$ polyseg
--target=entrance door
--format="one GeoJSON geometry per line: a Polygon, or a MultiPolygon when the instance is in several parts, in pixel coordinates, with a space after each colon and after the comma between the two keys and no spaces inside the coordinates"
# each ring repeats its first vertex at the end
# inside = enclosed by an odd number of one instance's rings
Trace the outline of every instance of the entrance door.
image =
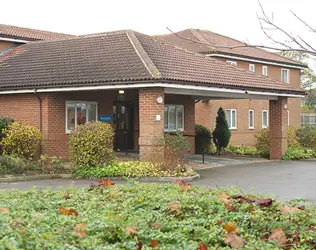
{"type": "Polygon", "coordinates": [[[115,102],[113,105],[113,121],[115,133],[115,138],[114,147],[116,150],[120,150],[123,151],[129,149],[133,149],[134,139],[133,131],[134,131],[133,109],[133,105],[131,103],[123,102],[115,102]]]}

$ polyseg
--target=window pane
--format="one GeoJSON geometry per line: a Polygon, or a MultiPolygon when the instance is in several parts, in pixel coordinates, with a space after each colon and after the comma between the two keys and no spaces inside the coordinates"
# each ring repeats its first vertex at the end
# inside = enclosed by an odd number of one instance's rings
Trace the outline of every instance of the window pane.
{"type": "Polygon", "coordinates": [[[87,108],[85,103],[77,103],[77,125],[80,125],[86,123],[87,119],[86,118],[86,114],[87,108]]]}
{"type": "Polygon", "coordinates": [[[263,114],[263,126],[264,128],[268,127],[268,115],[267,111],[264,111],[263,114]]]}
{"type": "Polygon", "coordinates": [[[169,130],[176,130],[176,107],[174,106],[169,106],[169,116],[168,114],[169,121],[168,126],[169,124],[169,130]]]}
{"type": "Polygon", "coordinates": [[[229,128],[231,128],[231,110],[227,110],[226,113],[226,117],[229,128]]]}
{"type": "Polygon", "coordinates": [[[165,106],[164,109],[164,129],[166,129],[167,131],[168,127],[168,106],[165,106]]]}
{"type": "Polygon", "coordinates": [[[96,121],[97,114],[96,113],[96,104],[88,104],[88,121],[96,121]]]}
{"type": "Polygon", "coordinates": [[[183,107],[181,106],[177,106],[177,127],[178,125],[177,129],[182,130],[184,128],[183,123],[183,107]]]}
{"type": "Polygon", "coordinates": [[[73,103],[67,103],[66,106],[67,112],[66,110],[67,114],[67,131],[69,131],[75,129],[75,104],[73,103]]]}
{"type": "Polygon", "coordinates": [[[236,111],[234,110],[230,111],[232,112],[232,116],[231,125],[232,128],[236,128],[236,111]]]}
{"type": "Polygon", "coordinates": [[[252,128],[254,127],[254,113],[255,112],[251,111],[249,113],[249,127],[252,128]]]}

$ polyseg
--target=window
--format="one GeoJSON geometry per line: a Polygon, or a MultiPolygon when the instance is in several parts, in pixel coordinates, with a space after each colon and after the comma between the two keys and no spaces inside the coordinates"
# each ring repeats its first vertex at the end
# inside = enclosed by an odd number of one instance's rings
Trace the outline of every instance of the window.
{"type": "Polygon", "coordinates": [[[230,65],[237,66],[237,62],[235,61],[228,61],[230,60],[226,61],[226,63],[230,65]]]}
{"type": "Polygon", "coordinates": [[[254,72],[255,72],[255,65],[253,64],[249,64],[249,71],[254,72]]]}
{"type": "Polygon", "coordinates": [[[249,110],[249,129],[254,129],[254,110],[249,110]]]}
{"type": "Polygon", "coordinates": [[[165,105],[164,108],[164,130],[167,131],[176,131],[178,130],[183,131],[184,129],[184,106],[182,105],[165,105]]]}
{"type": "Polygon", "coordinates": [[[289,83],[289,69],[281,69],[281,81],[286,82],[284,83],[289,83]]]}
{"type": "Polygon", "coordinates": [[[262,66],[262,75],[267,76],[268,74],[268,67],[266,66],[262,66]]]}
{"type": "Polygon", "coordinates": [[[96,121],[97,119],[97,103],[95,102],[91,102],[71,101],[66,101],[66,133],[70,133],[72,131],[71,130],[75,129],[77,125],[79,125],[92,121],[96,121]]]}
{"type": "Polygon", "coordinates": [[[229,128],[232,129],[237,129],[236,113],[236,109],[227,109],[226,112],[226,117],[228,124],[229,128]]]}
{"type": "Polygon", "coordinates": [[[268,126],[268,111],[267,110],[263,110],[262,113],[262,128],[267,128],[268,126]]]}

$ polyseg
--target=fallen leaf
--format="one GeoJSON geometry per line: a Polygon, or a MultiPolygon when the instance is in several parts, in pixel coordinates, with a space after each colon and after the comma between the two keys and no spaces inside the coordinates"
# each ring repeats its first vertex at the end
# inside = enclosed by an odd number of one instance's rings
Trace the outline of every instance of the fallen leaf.
{"type": "Polygon", "coordinates": [[[156,248],[158,245],[158,241],[156,240],[151,240],[151,244],[150,245],[152,248],[156,248]]]}
{"type": "Polygon", "coordinates": [[[200,241],[198,250],[208,250],[208,249],[207,245],[202,242],[201,243],[200,241]]]}
{"type": "Polygon", "coordinates": [[[229,233],[236,233],[237,224],[235,220],[231,226],[229,223],[227,223],[225,224],[223,228],[223,229],[229,233]]]}
{"type": "Polygon", "coordinates": [[[160,226],[161,225],[155,222],[151,224],[153,225],[152,226],[156,229],[158,229],[160,226]]]}
{"type": "Polygon", "coordinates": [[[316,232],[316,227],[312,227],[311,225],[307,227],[307,230],[311,231],[316,232]]]}
{"type": "Polygon", "coordinates": [[[73,215],[77,217],[79,215],[77,211],[73,209],[69,209],[69,210],[64,208],[62,205],[59,209],[60,212],[64,215],[73,215]]]}
{"type": "Polygon", "coordinates": [[[236,249],[244,247],[244,242],[242,238],[240,237],[235,233],[229,233],[226,237],[224,242],[226,242],[224,243],[234,249],[236,249]]]}
{"type": "Polygon", "coordinates": [[[283,229],[281,228],[275,228],[275,229],[271,231],[273,232],[271,234],[268,238],[268,240],[274,240],[281,244],[285,244],[287,241],[287,239],[283,229]]]}
{"type": "Polygon", "coordinates": [[[63,197],[67,200],[71,198],[70,196],[70,193],[68,193],[63,197]]]}
{"type": "Polygon", "coordinates": [[[271,206],[273,202],[274,201],[270,198],[260,199],[256,199],[250,198],[240,195],[232,195],[234,196],[230,196],[229,199],[233,199],[240,203],[254,203],[259,206],[266,207],[271,206]]]}
{"type": "Polygon", "coordinates": [[[224,219],[219,219],[216,221],[216,225],[218,225],[222,224],[223,220],[224,219]]]}
{"type": "Polygon", "coordinates": [[[184,192],[188,192],[188,191],[191,187],[193,185],[189,184],[181,191],[184,192]]]}
{"type": "Polygon", "coordinates": [[[71,231],[73,232],[78,236],[76,237],[81,238],[86,237],[86,226],[83,224],[79,224],[71,231]]]}
{"type": "Polygon", "coordinates": [[[293,208],[286,206],[280,206],[280,210],[282,215],[285,215],[289,213],[302,212],[302,210],[297,207],[293,207],[293,208]]]}
{"type": "Polygon", "coordinates": [[[272,205],[273,201],[271,198],[267,198],[265,199],[261,199],[255,200],[256,205],[258,205],[264,207],[268,207],[272,205]]]}
{"type": "Polygon", "coordinates": [[[1,207],[0,209],[0,213],[4,213],[8,215],[10,215],[10,212],[9,208],[5,207],[1,207]]]}
{"type": "Polygon", "coordinates": [[[170,211],[170,212],[179,211],[180,211],[180,209],[181,203],[176,201],[174,202],[172,202],[166,205],[167,209],[171,210],[170,211]]]}
{"type": "Polygon", "coordinates": [[[222,193],[220,196],[220,197],[223,201],[224,202],[224,206],[225,206],[227,210],[230,210],[228,211],[232,210],[232,204],[230,200],[229,201],[229,197],[226,193],[222,193]]]}
{"type": "Polygon", "coordinates": [[[136,242],[137,250],[141,250],[143,246],[143,243],[142,242],[138,242],[137,244],[136,242]]]}
{"type": "Polygon", "coordinates": [[[137,228],[137,226],[128,226],[125,230],[128,234],[129,235],[138,235],[137,228]]]}
{"type": "Polygon", "coordinates": [[[186,181],[184,180],[175,180],[174,183],[180,186],[187,186],[188,185],[186,181]]]}

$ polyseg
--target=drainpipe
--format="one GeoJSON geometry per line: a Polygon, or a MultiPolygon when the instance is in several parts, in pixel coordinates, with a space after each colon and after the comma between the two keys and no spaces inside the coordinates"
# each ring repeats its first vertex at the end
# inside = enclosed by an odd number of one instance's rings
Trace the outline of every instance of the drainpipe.
{"type": "Polygon", "coordinates": [[[40,96],[38,94],[36,90],[37,89],[34,89],[34,93],[37,98],[38,98],[39,102],[39,128],[42,133],[42,100],[40,96]]]}
{"type": "MultiPolygon", "coordinates": [[[[37,98],[38,98],[39,104],[39,129],[41,133],[42,131],[42,100],[40,96],[38,94],[36,90],[37,89],[34,89],[34,93],[37,98]]],[[[42,144],[40,144],[39,150],[39,154],[42,155],[42,144]]]]}

